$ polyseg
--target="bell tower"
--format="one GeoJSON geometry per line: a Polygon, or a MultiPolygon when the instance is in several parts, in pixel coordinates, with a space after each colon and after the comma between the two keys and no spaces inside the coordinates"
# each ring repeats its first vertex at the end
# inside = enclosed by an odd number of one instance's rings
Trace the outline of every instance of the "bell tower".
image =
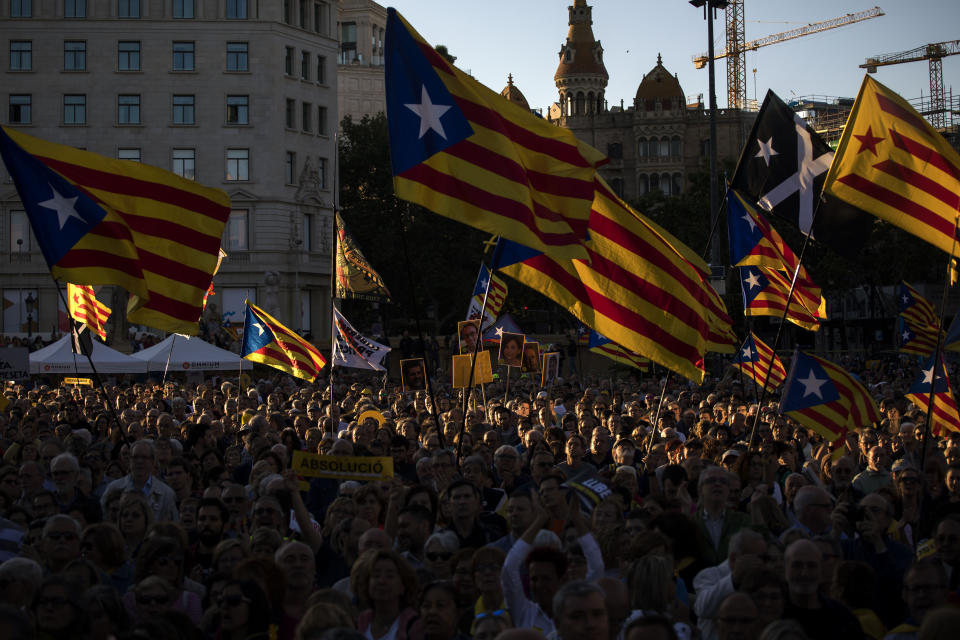
{"type": "Polygon", "coordinates": [[[592,28],[592,9],[585,0],[574,0],[573,5],[568,7],[569,17],[569,28],[567,37],[559,53],[559,64],[554,77],[559,94],[559,103],[564,116],[576,116],[598,114],[604,110],[604,93],[609,77],[603,62],[603,49],[599,40],[595,40],[592,28]]]}

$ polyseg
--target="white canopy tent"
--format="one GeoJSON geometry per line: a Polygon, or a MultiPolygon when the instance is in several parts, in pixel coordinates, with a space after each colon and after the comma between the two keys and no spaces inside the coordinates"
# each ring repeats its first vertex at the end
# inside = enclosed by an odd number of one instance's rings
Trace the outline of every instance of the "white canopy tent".
{"type": "MultiPolygon", "coordinates": [[[[73,353],[71,335],[66,335],[59,340],[41,349],[30,354],[30,373],[35,374],[91,374],[92,369],[86,356],[73,353]]],[[[93,339],[91,356],[98,373],[109,374],[146,373],[146,363],[108,347],[97,339],[93,339]]]]}
{"type": "Polygon", "coordinates": [[[248,370],[252,368],[252,363],[243,359],[239,355],[212,345],[196,337],[189,337],[173,334],[158,344],[135,353],[130,357],[147,364],[147,371],[165,371],[173,372],[182,371],[236,371],[241,367],[248,370]]]}

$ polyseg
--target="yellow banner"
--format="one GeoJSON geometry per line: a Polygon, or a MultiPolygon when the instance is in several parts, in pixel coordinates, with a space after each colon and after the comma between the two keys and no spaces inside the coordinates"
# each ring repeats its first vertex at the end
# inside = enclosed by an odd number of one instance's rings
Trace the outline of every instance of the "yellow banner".
{"type": "Polygon", "coordinates": [[[293,455],[292,467],[301,477],[314,477],[364,481],[383,480],[394,478],[393,458],[388,457],[329,456],[300,451],[295,451],[293,455]]]}
{"type": "MultiPolygon", "coordinates": [[[[452,355],[452,388],[466,388],[468,384],[470,373],[472,354],[452,355]]],[[[492,363],[490,351],[482,350],[477,353],[477,359],[474,369],[474,386],[493,382],[493,376],[492,363]]]]}
{"type": "Polygon", "coordinates": [[[85,378],[68,377],[64,379],[64,384],[73,385],[88,386],[93,387],[93,382],[91,378],[85,378]]]}

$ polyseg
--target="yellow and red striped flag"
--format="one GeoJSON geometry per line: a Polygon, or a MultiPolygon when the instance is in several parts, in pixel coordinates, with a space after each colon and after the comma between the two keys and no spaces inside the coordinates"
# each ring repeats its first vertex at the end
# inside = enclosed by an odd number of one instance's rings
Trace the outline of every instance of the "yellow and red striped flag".
{"type": "Polygon", "coordinates": [[[704,374],[704,357],[709,350],[733,352],[734,340],[730,319],[723,302],[708,281],[706,264],[688,248],[653,222],[631,209],[611,192],[608,186],[598,177],[589,228],[589,261],[555,259],[531,248],[501,239],[494,256],[494,267],[542,293],[566,308],[582,322],[626,349],[650,359],[692,380],[702,381],[704,374]]]}
{"type": "Polygon", "coordinates": [[[386,108],[395,191],[398,197],[423,206],[439,214],[562,259],[587,258],[585,243],[596,167],[607,161],[603,154],[577,139],[570,130],[555,126],[508,101],[459,70],[432,48],[392,7],[387,12],[385,67],[386,108]]]}
{"type": "Polygon", "coordinates": [[[0,129],[0,152],[17,189],[46,262],[55,278],[82,285],[118,285],[132,294],[127,313],[129,321],[170,332],[197,335],[204,294],[208,290],[217,261],[223,229],[230,212],[230,201],[224,190],[208,188],[167,171],[139,163],[111,159],[101,155],[41,140],[9,128],[0,129]]]}
{"type": "Polygon", "coordinates": [[[770,392],[780,386],[786,378],[786,370],[781,360],[770,347],[751,332],[735,357],[733,367],[737,369],[756,382],[758,386],[763,386],[766,380],[766,390],[770,392]]]}
{"type": "Polygon", "coordinates": [[[785,308],[787,311],[786,320],[809,331],[818,331],[821,320],[826,320],[826,306],[822,296],[817,298],[798,284],[794,289],[792,301],[787,309],[786,303],[790,290],[790,280],[783,272],[766,268],[749,266],[739,268],[741,289],[743,295],[745,316],[763,316],[782,317],[785,308]]]}
{"type": "Polygon", "coordinates": [[[867,75],[848,119],[826,179],[823,191],[903,229],[954,256],[959,254],[955,241],[957,215],[960,211],[960,157],[947,140],[939,133],[899,95],[867,75]]]}
{"type": "Polygon", "coordinates": [[[928,413],[931,390],[934,395],[932,430],[934,434],[938,436],[943,435],[950,431],[960,431],[960,416],[942,358],[935,365],[934,354],[931,354],[923,366],[918,377],[905,395],[906,399],[912,402],[924,413],[928,413]]]}
{"type": "Polygon", "coordinates": [[[282,370],[296,377],[313,381],[327,361],[318,349],[292,330],[288,328],[261,309],[247,301],[241,357],[282,370]]]}
{"type": "Polygon", "coordinates": [[[937,339],[937,332],[935,327],[928,326],[920,328],[915,328],[901,316],[899,319],[899,326],[898,339],[899,347],[898,352],[906,354],[928,356],[936,349],[937,339]]]}
{"type": "Polygon", "coordinates": [[[904,281],[901,281],[898,293],[898,305],[901,317],[912,327],[918,329],[931,328],[935,333],[939,323],[939,318],[932,304],[927,300],[913,287],[904,281]]]}
{"type": "Polygon", "coordinates": [[[643,373],[649,372],[651,363],[650,360],[623,347],[613,342],[601,334],[591,330],[587,332],[588,334],[588,345],[590,351],[606,357],[619,363],[639,369],[643,373]]]}
{"type": "Polygon", "coordinates": [[[75,321],[86,325],[90,330],[98,335],[102,340],[106,340],[106,323],[111,313],[111,309],[97,299],[92,287],[88,285],[78,285],[67,283],[68,311],[75,321]]]}

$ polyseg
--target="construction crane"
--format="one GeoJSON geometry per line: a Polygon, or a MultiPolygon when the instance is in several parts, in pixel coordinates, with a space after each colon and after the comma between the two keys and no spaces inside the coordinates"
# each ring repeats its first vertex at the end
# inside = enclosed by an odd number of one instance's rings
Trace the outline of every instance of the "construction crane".
{"type": "MultiPolygon", "coordinates": [[[[744,0],[731,0],[726,9],[726,47],[714,56],[715,60],[727,58],[727,100],[728,108],[744,109],[746,102],[746,66],[745,55],[747,51],[754,51],[762,47],[886,15],[879,7],[855,13],[848,14],[829,20],[813,23],[794,29],[745,42],[744,19],[744,0]]],[[[696,68],[701,69],[707,65],[708,57],[705,53],[692,58],[696,68]]]]}
{"type": "Polygon", "coordinates": [[[931,102],[930,109],[924,113],[934,128],[941,129],[946,126],[946,111],[942,73],[942,58],[947,56],[960,54],[960,40],[954,40],[926,45],[910,50],[867,59],[865,64],[858,65],[869,73],[877,73],[877,67],[927,60],[929,64],[929,75],[931,102]]]}

